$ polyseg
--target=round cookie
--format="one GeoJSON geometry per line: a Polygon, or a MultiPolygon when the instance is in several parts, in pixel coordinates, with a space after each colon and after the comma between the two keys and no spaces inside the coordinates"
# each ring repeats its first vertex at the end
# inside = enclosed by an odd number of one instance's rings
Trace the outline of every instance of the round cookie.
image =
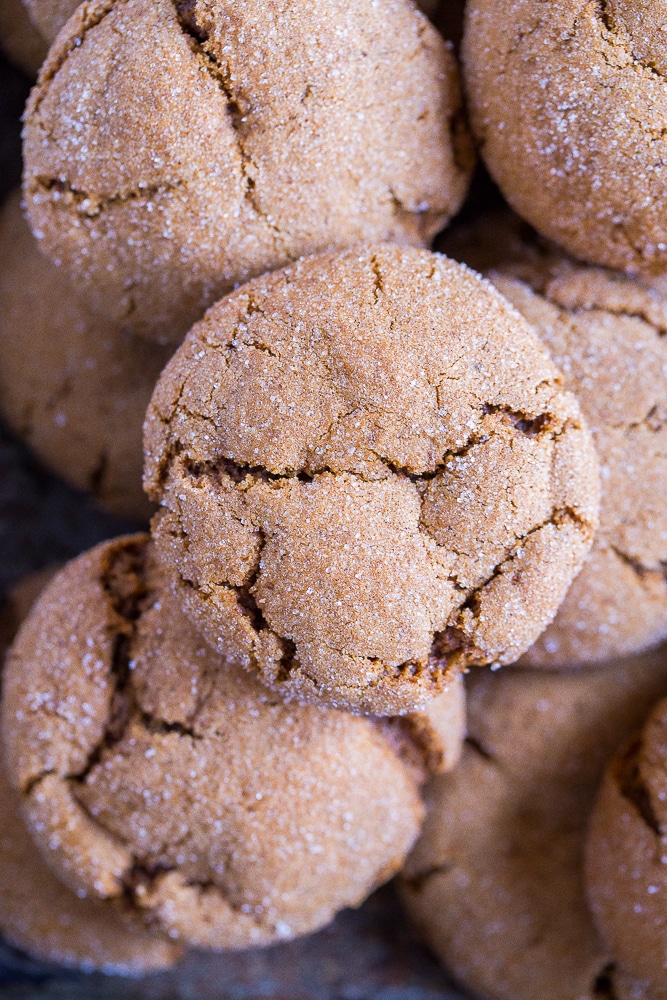
{"type": "Polygon", "coordinates": [[[283,697],[324,702],[353,711],[395,715],[423,706],[469,664],[512,662],[534,641],[555,612],[592,541],[597,516],[598,474],[590,437],[573,397],[561,390],[561,378],[525,322],[489,284],[456,263],[425,251],[380,246],[310,259],[254,281],[220,302],[193,328],[157,384],[145,426],[145,485],[161,507],[152,531],[185,611],[217,651],[255,672],[283,697]]]}
{"type": "Polygon", "coordinates": [[[48,52],[48,43],[32,22],[22,0],[3,0],[0,4],[0,46],[10,60],[30,77],[35,77],[48,52]]]}
{"type": "Polygon", "coordinates": [[[637,983],[632,996],[660,1000],[667,998],[667,890],[665,833],[667,826],[667,703],[664,698],[652,711],[641,732],[630,738],[616,754],[607,768],[590,821],[586,849],[586,876],[589,899],[596,925],[618,968],[637,983]]]}
{"type": "Polygon", "coordinates": [[[4,262],[0,273],[0,411],[14,431],[30,446],[44,464],[76,487],[90,492],[102,507],[123,516],[146,521],[152,509],[141,488],[143,418],[154,385],[171,352],[168,348],[151,345],[94,314],[78,298],[63,273],[43,257],[22,216],[18,192],[10,197],[0,215],[0,253],[4,262]]]}
{"type": "Polygon", "coordinates": [[[496,674],[478,672],[468,678],[468,739],[461,764],[451,775],[435,779],[427,789],[427,817],[421,836],[405,867],[401,893],[411,916],[443,963],[463,986],[481,1000],[596,1000],[606,996],[630,1000],[635,985],[613,965],[613,956],[599,942],[586,901],[583,871],[583,851],[588,818],[606,761],[620,741],[640,723],[655,700],[667,692],[667,651],[665,647],[596,671],[549,675],[509,667],[496,674]]]}
{"type": "MultiPolygon", "coordinates": [[[[20,797],[9,787],[0,762],[0,931],[6,940],[37,958],[88,971],[95,969],[114,974],[135,975],[170,966],[179,959],[180,949],[177,945],[148,934],[138,925],[130,929],[101,901],[80,899],[60,883],[45,864],[20,819],[20,797]]],[[[9,604],[0,615],[0,658],[33,603],[55,572],[52,567],[23,579],[11,592],[9,604]]]]}
{"type": "Polygon", "coordinates": [[[420,246],[431,239],[462,203],[472,166],[470,142],[462,114],[456,63],[449,47],[414,5],[403,0],[337,0],[311,6],[292,0],[280,6],[235,0],[96,0],[79,8],[56,41],[27,107],[24,136],[25,194],[32,228],[46,253],[70,275],[95,308],[151,338],[176,343],[207,306],[242,281],[309,253],[381,238],[420,246]]]}
{"type": "Polygon", "coordinates": [[[660,66],[667,63],[667,36],[664,31],[664,3],[625,0],[581,3],[577,0],[474,0],[468,4],[462,52],[471,122],[487,167],[512,207],[535,227],[574,254],[594,263],[634,272],[661,273],[667,264],[667,136],[663,125],[667,116],[667,90],[660,66]]]}
{"type": "Polygon", "coordinates": [[[115,908],[121,898],[132,915],[171,937],[204,947],[235,948],[268,943],[306,933],[326,924],[341,907],[355,905],[399,868],[420,827],[422,808],[418,788],[440,735],[425,715],[412,722],[377,721],[316,707],[285,706],[246,672],[234,668],[203,645],[178,612],[153,559],[149,536],[137,535],[106,542],[67,565],[41,596],[6,658],[3,709],[3,732],[9,777],[21,794],[28,830],[57,876],[79,895],[106,897],[115,908]]]}

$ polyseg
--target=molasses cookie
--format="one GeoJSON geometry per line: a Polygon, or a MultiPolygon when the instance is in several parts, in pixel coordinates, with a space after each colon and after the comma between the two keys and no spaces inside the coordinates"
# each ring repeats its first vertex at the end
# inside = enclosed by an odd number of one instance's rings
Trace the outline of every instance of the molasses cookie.
{"type": "Polygon", "coordinates": [[[667,47],[662,4],[624,0],[582,3],[577,0],[472,0],[467,6],[463,54],[472,125],[488,169],[515,210],[539,230],[572,253],[591,262],[633,272],[660,273],[667,264],[667,132],[667,90],[662,67],[667,67],[667,47]]]}
{"type": "Polygon", "coordinates": [[[620,741],[642,721],[653,702],[667,692],[667,649],[663,649],[612,664],[604,671],[546,674],[507,668],[496,674],[476,672],[468,677],[468,739],[460,767],[450,775],[434,780],[427,790],[428,813],[423,832],[406,865],[402,893],[411,916],[446,967],[467,990],[483,1000],[600,1000],[603,996],[630,1000],[634,986],[613,964],[614,956],[598,939],[585,896],[583,853],[588,818],[606,761],[620,741]]]}
{"type": "Polygon", "coordinates": [[[424,705],[468,665],[511,662],[533,643],[558,607],[592,542],[597,516],[597,468],[591,440],[573,396],[561,390],[561,377],[521,316],[487,283],[462,266],[425,251],[383,246],[314,258],[252,282],[217,304],[193,329],[162,375],[147,414],[145,484],[152,498],[162,504],[152,529],[182,607],[217,652],[254,672],[282,696],[374,714],[397,715],[424,705]]]}
{"type": "Polygon", "coordinates": [[[249,675],[210,651],[182,618],[154,561],[149,536],[137,535],[106,542],[70,563],[44,591],[8,653],[4,684],[3,727],[9,777],[21,795],[29,831],[52,869],[78,896],[103,897],[121,913],[121,899],[133,917],[172,938],[211,948],[233,948],[264,944],[304,934],[326,924],[341,907],[359,904],[371,890],[398,870],[419,829],[423,813],[418,789],[441,738],[425,714],[417,720],[367,720],[326,708],[287,706],[249,675]]]}
{"type": "Polygon", "coordinates": [[[102,507],[123,516],[145,521],[152,509],[141,488],[142,448],[142,423],[155,381],[171,353],[169,349],[149,344],[96,315],[80,301],[63,273],[40,253],[21,212],[18,192],[9,199],[0,216],[0,411],[8,423],[50,469],[76,487],[91,493],[102,507]]]}
{"type": "Polygon", "coordinates": [[[586,852],[586,873],[589,898],[596,925],[618,968],[637,983],[633,997],[661,1000],[667,999],[667,876],[665,868],[667,860],[667,701],[663,700],[652,711],[641,732],[634,734],[616,754],[607,768],[590,822],[586,852]]]}
{"type": "Polygon", "coordinates": [[[97,0],[80,6],[56,41],[29,102],[25,128],[25,194],[32,228],[43,248],[89,298],[92,307],[154,339],[176,343],[207,306],[240,282],[309,253],[381,238],[420,246],[429,241],[462,204],[472,165],[471,146],[462,114],[456,63],[449,46],[414,5],[403,0],[333,0],[323,5],[290,0],[280,6],[235,0],[97,0]]]}
{"type": "MultiPolygon", "coordinates": [[[[32,842],[20,817],[20,797],[9,787],[0,762],[0,932],[7,941],[40,959],[88,971],[96,969],[115,974],[135,975],[171,965],[179,958],[180,950],[177,945],[148,934],[138,924],[131,930],[101,901],[80,899],[60,883],[45,864],[32,842]]],[[[5,649],[36,598],[55,572],[52,567],[23,579],[11,592],[8,606],[0,615],[0,660],[4,655],[5,649]]]]}

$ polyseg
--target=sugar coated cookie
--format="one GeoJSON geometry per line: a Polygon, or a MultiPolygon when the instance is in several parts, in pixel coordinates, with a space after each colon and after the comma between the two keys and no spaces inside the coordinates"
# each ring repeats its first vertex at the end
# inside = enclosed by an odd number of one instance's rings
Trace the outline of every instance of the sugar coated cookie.
{"type": "Polygon", "coordinates": [[[667,264],[667,136],[667,86],[664,75],[667,59],[664,3],[645,0],[554,0],[472,0],[467,4],[463,56],[471,120],[485,163],[513,208],[539,230],[579,257],[591,262],[637,273],[662,272],[667,264]]]}
{"type": "Polygon", "coordinates": [[[308,253],[380,238],[422,246],[434,236],[462,202],[472,166],[471,146],[462,114],[456,63],[449,46],[413,4],[400,0],[332,0],[325,4],[259,4],[246,0],[95,0],[79,7],[55,43],[28,105],[24,137],[25,193],[32,228],[45,250],[89,296],[93,307],[151,337],[176,343],[208,306],[237,283],[308,253]]]}
{"type": "Polygon", "coordinates": [[[468,677],[468,740],[460,767],[450,775],[433,780],[427,792],[428,813],[423,832],[405,867],[402,892],[408,911],[437,955],[464,988],[481,1000],[554,1000],[648,999],[654,994],[636,993],[634,978],[615,964],[614,954],[599,941],[586,899],[583,868],[583,851],[588,818],[606,761],[620,741],[644,719],[652,703],[667,692],[667,652],[664,648],[619,662],[603,671],[548,674],[508,668],[496,674],[476,672],[468,677]]]}
{"type": "Polygon", "coordinates": [[[40,253],[21,212],[18,192],[10,197],[0,216],[0,411],[14,431],[30,446],[44,464],[74,486],[91,493],[102,507],[120,515],[146,521],[152,509],[141,488],[143,418],[155,382],[171,351],[167,348],[151,345],[92,312],[75,294],[75,286],[40,253]]]}
{"type": "Polygon", "coordinates": [[[106,898],[114,908],[175,939],[206,947],[233,948],[264,944],[304,934],[326,924],[341,907],[360,904],[373,887],[391,876],[401,865],[423,819],[419,787],[439,740],[437,719],[375,721],[324,708],[285,705],[246,672],[231,666],[205,646],[182,618],[164,584],[147,536],[137,535],[106,542],[70,563],[49,585],[28,617],[6,659],[3,706],[3,732],[9,777],[22,796],[24,815],[34,840],[57,875],[81,896],[106,898]]]}
{"type": "Polygon", "coordinates": [[[591,544],[596,522],[598,476],[591,441],[573,397],[561,390],[561,378],[525,322],[489,284],[459,265],[426,251],[383,246],[311,259],[251,283],[220,302],[195,326],[160,378],[147,416],[145,482],[153,499],[163,504],[152,530],[183,608],[217,651],[252,670],[280,694],[375,714],[396,715],[424,705],[467,664],[511,662],[535,640],[555,612],[591,544]]]}

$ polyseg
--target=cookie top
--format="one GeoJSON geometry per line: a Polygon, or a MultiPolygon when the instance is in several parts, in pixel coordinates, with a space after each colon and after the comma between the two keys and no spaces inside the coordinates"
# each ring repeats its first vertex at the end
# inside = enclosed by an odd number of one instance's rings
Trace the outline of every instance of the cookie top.
{"type": "Polygon", "coordinates": [[[487,167],[513,208],[535,227],[574,254],[594,263],[635,272],[661,272],[667,263],[667,243],[664,220],[667,209],[667,136],[663,127],[667,112],[667,87],[660,66],[667,63],[667,37],[662,29],[664,4],[621,0],[582,4],[577,0],[546,4],[541,0],[475,0],[467,4],[463,56],[471,122],[487,167]]]}
{"type": "Polygon", "coordinates": [[[414,5],[403,0],[338,0],[309,6],[295,0],[279,5],[233,0],[95,0],[78,9],[54,45],[27,108],[24,138],[25,194],[32,227],[46,253],[74,279],[96,309],[150,337],[177,343],[206,307],[238,283],[308,253],[380,238],[424,246],[462,202],[472,166],[471,146],[462,114],[456,63],[449,47],[414,5]]]}
{"type": "Polygon", "coordinates": [[[599,942],[586,901],[582,860],[587,821],[604,764],[619,742],[640,723],[655,700],[667,693],[667,652],[664,648],[616,663],[604,671],[545,674],[507,667],[498,673],[478,672],[468,677],[468,738],[461,765],[451,775],[433,780],[427,791],[428,815],[420,838],[406,865],[402,893],[411,916],[450,972],[473,995],[493,1000],[597,1000],[604,995],[630,1000],[628,978],[610,965],[614,956],[599,942]]]}
{"type": "Polygon", "coordinates": [[[414,741],[409,729],[320,707],[284,706],[249,674],[231,666],[205,646],[184,621],[164,585],[147,536],[139,535],[104,543],[70,563],[47,588],[23,626],[6,660],[3,709],[3,732],[9,778],[22,795],[24,814],[32,837],[59,878],[80,895],[125,901],[131,915],[172,938],[206,947],[229,948],[263,944],[309,932],[327,923],[341,907],[359,904],[372,889],[399,869],[423,819],[418,785],[429,762],[429,741],[437,741],[437,732],[424,715],[416,724],[423,728],[414,741]]]}
{"type": "Polygon", "coordinates": [[[152,509],[141,488],[142,451],[141,432],[144,415],[155,381],[171,353],[169,349],[149,344],[96,314],[80,301],[66,276],[41,254],[22,215],[18,192],[10,197],[0,215],[0,253],[3,263],[0,272],[0,411],[14,431],[30,446],[44,464],[76,487],[91,493],[102,507],[123,516],[146,520],[152,509]]]}
{"type": "Polygon", "coordinates": [[[662,1000],[667,997],[665,957],[667,951],[666,900],[667,889],[665,833],[667,826],[667,700],[663,699],[653,710],[640,733],[635,733],[614,756],[606,771],[591,818],[586,847],[586,875],[589,898],[596,925],[615,962],[623,972],[641,984],[641,990],[633,996],[662,1000]]]}
{"type": "Polygon", "coordinates": [[[257,279],[220,302],[195,326],[160,378],[147,415],[145,485],[162,507],[152,526],[157,548],[173,571],[175,591],[188,615],[217,650],[255,672],[282,695],[378,714],[400,714],[425,704],[468,664],[511,662],[532,643],[555,612],[592,541],[597,509],[597,468],[590,438],[573,397],[561,390],[561,378],[525,322],[490,285],[465,268],[433,253],[385,246],[308,259],[278,273],[257,279]]]}
{"type": "Polygon", "coordinates": [[[32,22],[22,0],[2,0],[0,7],[0,46],[11,61],[31,77],[36,75],[48,52],[48,43],[32,22]]]}
{"type": "MultiPolygon", "coordinates": [[[[0,763],[0,898],[0,931],[6,940],[37,958],[88,971],[95,969],[114,974],[136,975],[172,965],[180,955],[179,947],[144,931],[138,924],[130,929],[101,901],[80,899],[59,882],[47,866],[30,838],[20,817],[21,797],[10,788],[0,763]]],[[[0,660],[23,619],[43,588],[56,572],[50,568],[25,578],[11,591],[9,604],[0,615],[0,660]]]]}
{"type": "Polygon", "coordinates": [[[526,656],[526,662],[538,666],[567,666],[577,662],[600,662],[640,650],[667,638],[667,509],[664,499],[667,489],[667,288],[664,281],[644,281],[574,262],[557,253],[534,244],[516,261],[502,264],[488,276],[534,326],[564,376],[566,387],[576,394],[593,435],[601,466],[600,526],[593,548],[554,620],[526,656]]]}

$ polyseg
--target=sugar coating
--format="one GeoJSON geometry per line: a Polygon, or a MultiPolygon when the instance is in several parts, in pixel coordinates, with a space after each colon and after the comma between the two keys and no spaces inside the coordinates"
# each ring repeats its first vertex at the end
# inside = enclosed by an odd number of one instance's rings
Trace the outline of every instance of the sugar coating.
{"type": "Polygon", "coordinates": [[[586,845],[585,871],[589,898],[596,925],[606,946],[620,969],[637,983],[632,997],[663,1000],[667,997],[667,914],[666,897],[667,891],[665,830],[667,826],[667,702],[664,698],[653,709],[641,730],[630,736],[608,765],[591,817],[586,845]]]}
{"type": "MultiPolygon", "coordinates": [[[[20,817],[21,797],[10,787],[0,764],[0,929],[4,938],[15,946],[42,960],[88,971],[95,969],[118,975],[136,975],[172,965],[180,955],[179,946],[149,934],[138,924],[128,929],[126,922],[119,920],[110,907],[99,901],[80,899],[54,877],[32,842],[20,817]]],[[[9,605],[0,616],[0,658],[38,595],[54,574],[54,567],[24,578],[11,592],[9,605]]]]}
{"type": "Polygon", "coordinates": [[[667,10],[664,3],[629,0],[560,0],[555,4],[538,0],[476,0],[467,5],[463,57],[472,126],[488,168],[513,208],[534,226],[575,255],[592,262],[637,273],[661,272],[667,261],[667,238],[664,221],[667,210],[667,136],[663,125],[667,116],[667,92],[664,74],[667,63],[667,10]]]}
{"type": "Polygon", "coordinates": [[[0,7],[0,46],[11,61],[31,77],[36,75],[48,52],[48,43],[31,21],[22,0],[2,0],[0,7]]]}
{"type": "Polygon", "coordinates": [[[74,285],[42,255],[21,213],[19,193],[11,195],[0,214],[0,253],[3,263],[0,273],[0,412],[17,434],[34,450],[44,464],[76,487],[90,492],[104,508],[123,516],[147,521],[152,509],[141,488],[142,453],[141,432],[144,415],[155,382],[171,351],[167,348],[148,343],[91,311],[76,295],[74,285]]]}
{"type": "Polygon", "coordinates": [[[21,793],[25,818],[34,841],[57,876],[80,896],[106,898],[114,912],[124,913],[169,937],[205,947],[232,948],[264,944],[306,933],[326,924],[341,907],[359,904],[371,890],[398,870],[419,829],[423,813],[418,789],[426,769],[447,767],[458,757],[451,735],[441,738],[448,718],[462,715],[461,687],[454,702],[410,720],[370,720],[323,708],[284,705],[247,673],[231,666],[209,649],[183,619],[165,585],[147,536],[139,535],[104,543],[66,566],[41,596],[8,655],[4,681],[3,730],[10,781],[21,793]]]}
{"type": "Polygon", "coordinates": [[[472,165],[471,145],[462,113],[456,62],[449,47],[414,5],[403,0],[338,0],[309,6],[295,0],[279,4],[201,0],[96,0],[79,8],[56,41],[29,102],[24,135],[25,193],[32,228],[46,253],[74,279],[96,309],[154,339],[176,343],[207,306],[238,283],[308,253],[380,238],[424,246],[456,211],[464,197],[472,165]]]}
{"type": "Polygon", "coordinates": [[[612,663],[603,671],[550,674],[507,668],[495,674],[478,672],[468,676],[468,739],[461,764],[452,774],[434,780],[427,788],[427,818],[420,838],[405,867],[401,891],[411,917],[439,958],[464,988],[483,1000],[597,1000],[601,997],[649,1000],[629,974],[614,964],[616,955],[599,941],[586,900],[583,869],[583,853],[588,819],[607,759],[624,737],[641,723],[653,702],[667,693],[667,648],[612,663]]]}
{"type": "Polygon", "coordinates": [[[561,378],[525,322],[489,285],[460,265],[422,250],[382,246],[312,259],[252,282],[216,305],[190,333],[161,376],[147,415],[145,485],[162,507],[153,524],[153,534],[183,608],[215,649],[254,672],[282,695],[378,714],[395,715],[426,705],[467,664],[512,662],[531,644],[554,613],[592,541],[597,515],[597,470],[591,442],[574,399],[561,390],[561,378]]]}

